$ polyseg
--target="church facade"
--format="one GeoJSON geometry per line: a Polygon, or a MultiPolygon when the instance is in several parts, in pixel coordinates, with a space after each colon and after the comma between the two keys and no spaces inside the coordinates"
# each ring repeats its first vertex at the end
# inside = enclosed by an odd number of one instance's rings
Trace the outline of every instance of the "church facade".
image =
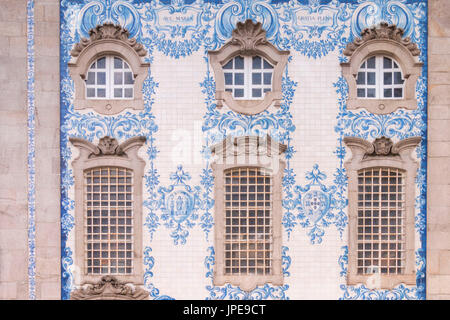
{"type": "Polygon", "coordinates": [[[4,147],[1,154],[0,223],[0,299],[293,299],[450,299],[449,139],[448,68],[450,22],[445,1],[407,0],[157,0],[25,0],[7,2],[0,21],[6,45],[0,53],[2,73],[0,138],[4,147]]]}

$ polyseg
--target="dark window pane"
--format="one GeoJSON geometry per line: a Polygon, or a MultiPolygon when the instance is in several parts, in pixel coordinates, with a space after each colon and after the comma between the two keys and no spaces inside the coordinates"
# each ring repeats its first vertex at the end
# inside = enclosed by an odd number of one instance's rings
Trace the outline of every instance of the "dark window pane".
{"type": "Polygon", "coordinates": [[[383,67],[387,69],[388,67],[389,69],[392,68],[392,60],[388,58],[384,57],[383,60],[383,67]]]}
{"type": "Polygon", "coordinates": [[[104,89],[97,89],[97,97],[106,97],[106,90],[104,89]]]}
{"type": "Polygon", "coordinates": [[[104,57],[97,60],[97,68],[102,69],[104,69],[106,64],[106,58],[104,57]]]}
{"type": "Polygon", "coordinates": [[[232,69],[233,61],[234,60],[231,60],[223,66],[223,69],[232,69]]]}
{"type": "Polygon", "coordinates": [[[272,74],[270,73],[264,73],[264,83],[265,85],[269,85],[271,84],[272,74]]]}
{"type": "Polygon", "coordinates": [[[253,69],[261,69],[261,61],[262,61],[261,57],[255,56],[252,61],[253,61],[252,64],[253,69]]]}
{"type": "Polygon", "coordinates": [[[384,89],[384,97],[387,98],[391,98],[392,96],[392,89],[384,89]]]}
{"type": "Polygon", "coordinates": [[[403,82],[401,72],[395,72],[394,75],[394,84],[402,84],[403,82]]]}
{"type": "Polygon", "coordinates": [[[365,84],[365,73],[363,72],[358,72],[357,79],[357,84],[365,84]]]}
{"type": "Polygon", "coordinates": [[[361,66],[362,69],[366,68],[366,62],[364,62],[361,66]]]}
{"type": "Polygon", "coordinates": [[[114,75],[114,83],[115,85],[119,85],[122,84],[122,73],[120,72],[115,72],[114,75]]]}
{"type": "Polygon", "coordinates": [[[392,62],[394,63],[394,68],[399,68],[396,62],[392,62]]]}
{"type": "Polygon", "coordinates": [[[400,88],[395,88],[394,91],[394,97],[399,98],[403,97],[402,96],[402,89],[400,88]]]}
{"type": "Polygon", "coordinates": [[[273,69],[273,67],[270,63],[265,60],[264,61],[264,69],[273,69]]]}
{"type": "Polygon", "coordinates": [[[368,88],[367,91],[367,97],[371,98],[375,97],[375,89],[368,88]]]}
{"type": "Polygon", "coordinates": [[[234,84],[237,85],[244,85],[244,74],[242,73],[235,73],[234,76],[234,84]]]}
{"type": "Polygon", "coordinates": [[[244,60],[243,58],[238,56],[238,57],[235,58],[235,69],[244,69],[244,60]]]}
{"type": "Polygon", "coordinates": [[[252,73],[252,84],[256,84],[257,85],[261,84],[261,73],[252,73]]]}
{"type": "Polygon", "coordinates": [[[95,89],[93,88],[87,88],[87,97],[95,97],[95,89]]]}
{"type": "Polygon", "coordinates": [[[264,88],[263,90],[264,94],[266,92],[268,92],[272,90],[269,88],[264,88]]]}
{"type": "Polygon", "coordinates": [[[234,92],[234,96],[237,97],[243,97],[244,95],[244,90],[242,89],[235,89],[234,92]]]}
{"type": "Polygon", "coordinates": [[[232,73],[227,73],[223,74],[225,75],[225,84],[228,85],[232,85],[233,81],[232,83],[232,73]]]}
{"type": "Polygon", "coordinates": [[[370,85],[375,85],[375,75],[377,75],[373,72],[368,72],[367,75],[367,84],[370,85]]]}
{"type": "Polygon", "coordinates": [[[122,60],[119,58],[114,57],[114,68],[119,69],[123,68],[122,67],[122,60]]]}
{"type": "Polygon", "coordinates": [[[120,88],[115,88],[114,91],[114,96],[115,98],[119,98],[122,97],[122,89],[120,88]]]}
{"type": "Polygon", "coordinates": [[[105,85],[106,81],[106,73],[104,72],[98,72],[97,75],[97,84],[101,85],[105,85]]]}
{"type": "Polygon", "coordinates": [[[384,72],[384,84],[387,85],[392,84],[392,73],[390,72],[384,72]]]}
{"type": "Polygon", "coordinates": [[[367,68],[372,69],[376,68],[375,67],[375,57],[372,57],[368,59],[367,62],[367,68]]]}
{"type": "Polygon", "coordinates": [[[88,76],[86,80],[86,84],[90,85],[91,84],[95,84],[95,73],[93,72],[88,72],[88,76]]]}
{"type": "Polygon", "coordinates": [[[357,96],[360,97],[365,97],[365,89],[357,89],[357,96]]]}
{"type": "Polygon", "coordinates": [[[128,98],[132,98],[133,96],[133,89],[131,88],[125,88],[125,97],[128,98]]]}
{"type": "Polygon", "coordinates": [[[252,89],[252,97],[260,97],[262,96],[261,89],[252,89]]]}
{"type": "Polygon", "coordinates": [[[133,77],[131,72],[127,72],[123,75],[125,75],[125,79],[124,83],[127,84],[133,84],[134,82],[133,77]]]}

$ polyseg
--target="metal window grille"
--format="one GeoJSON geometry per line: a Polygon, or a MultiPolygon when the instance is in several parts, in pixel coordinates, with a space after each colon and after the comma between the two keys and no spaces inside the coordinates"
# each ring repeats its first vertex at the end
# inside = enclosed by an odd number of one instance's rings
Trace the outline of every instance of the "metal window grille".
{"type": "Polygon", "coordinates": [[[225,231],[224,246],[225,274],[236,275],[247,275],[251,274],[262,275],[272,275],[272,183],[271,172],[265,169],[248,167],[250,168],[234,168],[225,171],[225,231]]]}
{"type": "Polygon", "coordinates": [[[131,274],[133,270],[133,174],[132,170],[116,167],[102,167],[84,171],[85,183],[85,250],[85,266],[87,274],[131,274]]]}
{"type": "Polygon", "coordinates": [[[358,171],[358,192],[357,245],[357,273],[364,274],[378,273],[385,274],[403,274],[405,269],[405,180],[403,171],[395,168],[371,168],[358,171]]]}

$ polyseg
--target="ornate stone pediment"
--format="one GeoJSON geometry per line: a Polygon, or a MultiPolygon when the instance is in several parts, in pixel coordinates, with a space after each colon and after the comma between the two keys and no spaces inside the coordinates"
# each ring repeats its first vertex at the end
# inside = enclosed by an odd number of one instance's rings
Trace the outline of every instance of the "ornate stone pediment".
{"type": "Polygon", "coordinates": [[[391,139],[384,137],[377,138],[372,142],[356,137],[344,137],[344,143],[354,151],[362,155],[363,158],[390,157],[399,157],[404,150],[409,152],[419,144],[421,140],[421,137],[413,137],[407,138],[398,142],[394,144],[391,139]]]}
{"type": "Polygon", "coordinates": [[[211,152],[221,157],[245,155],[262,156],[278,156],[286,150],[287,146],[274,140],[268,135],[266,137],[252,136],[233,137],[229,136],[221,142],[211,147],[211,152]]]}
{"type": "Polygon", "coordinates": [[[75,146],[87,150],[89,153],[88,158],[98,157],[105,156],[116,156],[127,157],[126,151],[133,146],[137,145],[141,146],[145,143],[146,139],[144,136],[140,136],[131,138],[119,145],[117,139],[107,136],[105,136],[99,140],[99,142],[97,146],[86,140],[79,138],[73,137],[69,138],[70,142],[75,146]]]}
{"type": "Polygon", "coordinates": [[[403,38],[404,30],[401,28],[399,28],[395,25],[390,25],[385,22],[381,22],[379,26],[376,26],[369,28],[364,29],[361,33],[361,38],[355,38],[353,42],[347,44],[346,48],[343,52],[344,55],[349,56],[353,55],[356,49],[368,41],[377,39],[386,40],[391,40],[395,41],[404,46],[410,51],[413,56],[420,56],[420,51],[416,44],[411,41],[410,37],[403,38]]]}
{"type": "Polygon", "coordinates": [[[71,300],[76,300],[143,300],[148,298],[149,294],[147,291],[135,286],[131,283],[127,283],[121,282],[116,278],[112,276],[103,276],[98,283],[87,283],[79,289],[74,290],[71,294],[71,300]]]}
{"type": "Polygon", "coordinates": [[[138,43],[134,38],[129,39],[129,32],[120,25],[115,25],[111,23],[105,23],[105,24],[97,26],[89,31],[90,38],[81,38],[80,42],[74,45],[74,47],[71,52],[71,56],[78,57],[82,50],[91,44],[97,41],[108,39],[119,40],[125,43],[134,49],[140,57],[146,56],[147,52],[142,44],[138,43]]]}
{"type": "Polygon", "coordinates": [[[266,31],[262,29],[262,24],[259,22],[254,23],[250,18],[244,22],[238,22],[235,29],[232,32],[232,38],[231,42],[240,46],[241,48],[241,54],[246,55],[250,55],[255,54],[257,46],[263,44],[267,43],[266,35],[266,31]]]}

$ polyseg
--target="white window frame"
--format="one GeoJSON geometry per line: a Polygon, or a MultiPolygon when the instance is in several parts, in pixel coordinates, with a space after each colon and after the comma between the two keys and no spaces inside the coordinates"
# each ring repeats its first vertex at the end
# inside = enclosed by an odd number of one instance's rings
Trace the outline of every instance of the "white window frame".
{"type": "Polygon", "coordinates": [[[110,55],[106,55],[108,56],[103,56],[95,60],[90,66],[87,72],[87,76],[85,80],[86,95],[86,99],[99,100],[130,100],[134,98],[134,78],[133,71],[127,61],[118,56],[110,55]],[[94,72],[96,75],[96,80],[98,72],[104,72],[106,73],[105,78],[105,85],[98,85],[95,80],[95,84],[87,84],[89,77],[89,73],[94,72]],[[122,75],[122,82],[124,82],[125,72],[126,74],[127,70],[131,73],[132,77],[132,84],[124,84],[116,85],[114,79],[116,73],[120,72],[122,75]],[[131,97],[124,97],[126,96],[118,97],[114,97],[114,91],[116,88],[125,89],[131,89],[132,93],[131,97]],[[98,62],[99,60],[105,58],[105,69],[99,69],[96,64],[96,69],[91,69],[93,64],[98,62]],[[97,88],[105,88],[105,97],[97,97],[97,88]],[[122,63],[122,68],[116,69],[114,65],[116,59],[120,59],[122,63]],[[95,96],[89,97],[87,93],[88,89],[95,89],[95,96]],[[124,68],[125,64],[128,68],[124,68]]]}
{"type": "Polygon", "coordinates": [[[233,68],[229,69],[223,68],[224,72],[224,78],[227,73],[232,74],[233,80],[233,84],[231,85],[226,84],[226,79],[225,82],[225,91],[230,92],[232,89],[232,95],[234,99],[239,100],[263,100],[266,93],[272,91],[273,77],[273,73],[274,67],[268,60],[263,57],[259,55],[249,56],[243,56],[237,55],[226,62],[223,67],[229,63],[229,62],[233,61],[233,68]],[[234,85],[235,73],[244,73],[244,85],[234,85]],[[235,59],[240,56],[244,61],[244,69],[235,69],[235,59]],[[258,56],[261,60],[261,69],[253,69],[253,59],[258,56]],[[257,73],[261,74],[261,84],[253,84],[253,73],[257,73]],[[271,73],[270,84],[264,84],[264,73],[271,73]],[[244,93],[242,97],[235,97],[235,89],[243,89],[244,93]],[[261,97],[253,97],[253,89],[261,89],[261,97]],[[264,69],[264,62],[267,62],[271,67],[270,69],[264,69]],[[264,71],[268,70],[268,72],[264,71]]]}
{"type": "Polygon", "coordinates": [[[404,91],[405,81],[402,70],[398,62],[393,58],[388,56],[382,55],[378,55],[366,58],[359,68],[357,78],[359,78],[359,73],[364,73],[365,80],[365,84],[357,84],[357,89],[375,89],[375,97],[367,97],[367,90],[365,93],[365,97],[361,97],[357,96],[358,99],[387,99],[400,100],[404,98],[404,91]],[[375,73],[375,85],[367,85],[368,76],[367,75],[369,71],[375,73]],[[389,71],[392,75],[392,84],[384,85],[384,73],[389,71]],[[402,79],[402,84],[394,84],[394,72],[400,72],[402,79]],[[370,58],[375,58],[375,68],[371,69],[367,68],[367,63],[370,58]],[[392,68],[384,68],[384,58],[390,59],[392,62],[392,68]],[[384,89],[392,89],[392,97],[384,97],[384,89]],[[402,95],[399,97],[394,97],[394,89],[398,89],[402,89],[402,95]],[[394,62],[398,66],[394,69],[394,62]],[[362,69],[362,65],[365,65],[364,69],[362,69]]]}

